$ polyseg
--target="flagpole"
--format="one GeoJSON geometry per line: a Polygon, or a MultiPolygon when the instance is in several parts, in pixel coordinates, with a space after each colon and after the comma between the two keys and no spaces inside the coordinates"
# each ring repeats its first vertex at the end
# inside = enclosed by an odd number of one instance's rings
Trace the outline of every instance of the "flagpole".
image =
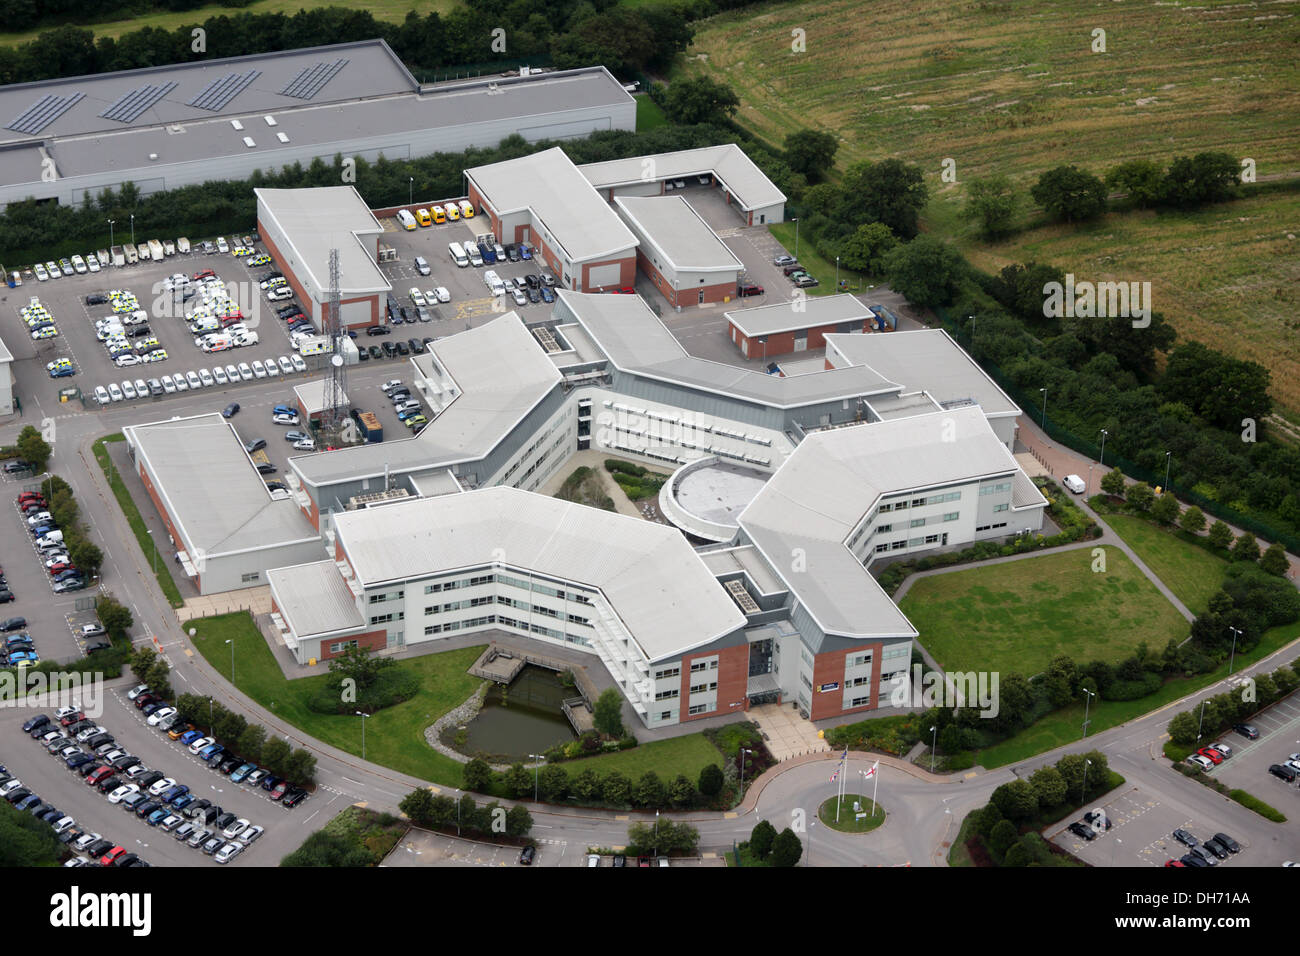
{"type": "Polygon", "coordinates": [[[873,795],[872,799],[873,805],[872,817],[876,816],[877,804],[876,798],[878,791],[879,774],[878,769],[878,760],[873,770],[873,775],[875,778],[873,785],[873,795]]]}

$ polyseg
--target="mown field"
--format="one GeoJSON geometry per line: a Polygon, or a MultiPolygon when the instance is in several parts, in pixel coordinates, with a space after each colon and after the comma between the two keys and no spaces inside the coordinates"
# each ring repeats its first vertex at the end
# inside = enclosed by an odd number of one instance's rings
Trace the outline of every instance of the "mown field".
{"type": "Polygon", "coordinates": [[[1211,2],[1194,6],[1073,0],[1045,4],[882,0],[866,8],[849,0],[813,4],[779,3],[722,14],[702,24],[680,73],[707,73],[728,82],[741,97],[740,122],[775,144],[800,127],[834,130],[841,138],[840,164],[898,156],[928,172],[933,198],[923,226],[957,242],[976,265],[988,269],[1027,259],[1046,260],[1085,278],[1151,281],[1155,304],[1184,336],[1268,365],[1274,372],[1274,396],[1292,411],[1300,407],[1300,330],[1296,322],[1300,268],[1300,195],[1280,191],[1193,214],[1118,213],[1088,227],[1036,227],[993,247],[980,242],[959,214],[965,179],[997,173],[1008,174],[1026,194],[1025,222],[1034,218],[1026,192],[1041,171],[1069,161],[1098,173],[1130,158],[1166,159],[1211,148],[1255,159],[1260,179],[1300,172],[1300,72],[1294,52],[1300,36],[1300,16],[1289,4],[1211,2]],[[1107,53],[1091,53],[1093,29],[1105,29],[1107,53]],[[941,163],[955,160],[957,184],[940,181],[941,163]],[[806,52],[791,51],[793,30],[806,31],[806,52]]]}

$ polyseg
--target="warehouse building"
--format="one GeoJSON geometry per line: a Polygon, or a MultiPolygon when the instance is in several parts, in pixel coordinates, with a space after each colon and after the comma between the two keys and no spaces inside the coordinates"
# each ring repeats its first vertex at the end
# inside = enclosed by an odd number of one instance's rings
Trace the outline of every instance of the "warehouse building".
{"type": "Polygon", "coordinates": [[[13,355],[3,341],[0,339],[0,416],[12,414],[15,408],[14,389],[14,381],[12,371],[13,355]]]}
{"type": "Polygon", "coordinates": [[[577,167],[590,184],[610,203],[620,196],[657,196],[695,185],[716,187],[722,190],[728,204],[735,208],[741,225],[752,226],[784,222],[785,196],[736,144],[715,146],[587,164],[577,167]]]}
{"type": "MultiPolygon", "coordinates": [[[[219,414],[213,413],[122,428],[132,462],[168,533],[175,559],[202,595],[261,585],[268,568],[318,559],[321,554],[320,537],[289,499],[274,500],[231,424],[219,414]]],[[[168,551],[162,542],[155,542],[162,553],[168,551]]]]}
{"type": "Polygon", "coordinates": [[[744,266],[686,200],[679,196],[646,197],[616,196],[613,206],[639,242],[636,257],[638,268],[673,307],[730,301],[737,293],[738,278],[744,266]]]}
{"type": "Polygon", "coordinates": [[[86,196],[133,181],[144,195],[212,180],[246,179],[255,171],[344,158],[401,160],[473,147],[492,147],[516,132],[527,140],[578,138],[603,129],[635,130],[635,100],[603,67],[421,85],[382,39],[317,47],[6,86],[0,92],[0,206],[30,198],[78,205],[86,196]]]}
{"type": "Polygon", "coordinates": [[[384,230],[353,185],[294,189],[256,189],[258,232],[279,271],[283,273],[303,309],[323,329],[329,312],[331,251],[337,249],[340,283],[340,327],[346,329],[378,324],[391,285],[378,265],[378,237],[384,230]]]}
{"type": "Polygon", "coordinates": [[[827,333],[860,333],[870,331],[874,316],[854,295],[840,294],[821,297],[799,296],[788,302],[727,312],[723,315],[727,322],[727,335],[745,358],[765,360],[785,355],[819,350],[825,347],[827,333]]]}

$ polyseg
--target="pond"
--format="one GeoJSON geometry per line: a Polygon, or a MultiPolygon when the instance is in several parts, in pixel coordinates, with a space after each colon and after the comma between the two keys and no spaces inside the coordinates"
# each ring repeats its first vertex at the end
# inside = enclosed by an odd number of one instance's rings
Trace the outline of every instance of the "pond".
{"type": "Polygon", "coordinates": [[[450,728],[442,733],[443,743],[467,755],[481,755],[491,763],[529,762],[528,755],[540,753],[558,744],[572,740],[576,736],[561,709],[562,700],[578,695],[575,690],[564,686],[555,672],[529,665],[524,668],[509,686],[495,685],[488,691],[481,711],[464,729],[450,728]]]}

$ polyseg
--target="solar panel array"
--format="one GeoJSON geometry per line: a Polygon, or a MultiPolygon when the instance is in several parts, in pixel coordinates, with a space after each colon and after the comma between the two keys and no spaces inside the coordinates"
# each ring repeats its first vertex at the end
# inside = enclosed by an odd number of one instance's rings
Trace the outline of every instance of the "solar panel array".
{"type": "Polygon", "coordinates": [[[310,100],[349,63],[349,59],[339,59],[332,63],[321,61],[303,69],[280,91],[281,94],[305,100],[310,100]]]}
{"type": "Polygon", "coordinates": [[[33,135],[38,133],[82,99],[85,94],[77,92],[61,96],[48,93],[4,127],[16,132],[33,135]]]}
{"type": "Polygon", "coordinates": [[[243,74],[228,74],[213,80],[191,100],[187,101],[187,105],[215,112],[221,110],[235,97],[261,75],[261,71],[255,69],[243,74]]]}
{"type": "Polygon", "coordinates": [[[129,124],[178,86],[176,82],[168,82],[159,86],[147,85],[133,90],[125,94],[98,115],[116,121],[129,124]]]}

